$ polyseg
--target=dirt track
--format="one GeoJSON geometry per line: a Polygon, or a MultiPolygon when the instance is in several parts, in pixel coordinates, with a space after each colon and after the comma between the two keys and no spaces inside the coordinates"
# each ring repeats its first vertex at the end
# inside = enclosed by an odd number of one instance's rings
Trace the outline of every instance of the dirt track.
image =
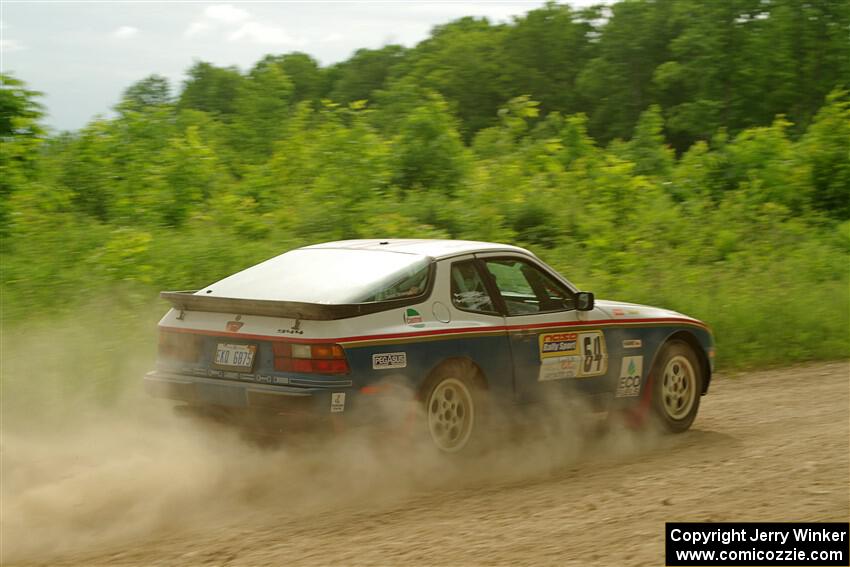
{"type": "MultiPolygon", "coordinates": [[[[691,432],[671,437],[606,436],[565,443],[569,457],[553,456],[553,442],[533,453],[518,450],[519,459],[504,453],[484,462],[449,469],[442,480],[440,467],[425,463],[426,480],[405,482],[403,490],[384,490],[383,482],[399,484],[397,476],[417,476],[401,466],[394,477],[361,466],[346,473],[353,478],[373,476],[370,486],[366,478],[344,494],[334,492],[332,479],[306,467],[298,470],[299,491],[325,492],[336,498],[310,506],[297,505],[297,492],[272,498],[254,494],[241,506],[218,509],[213,495],[208,513],[140,530],[130,537],[68,549],[50,558],[51,541],[44,541],[41,557],[18,553],[15,565],[378,565],[662,565],[664,521],[846,521],[850,514],[850,363],[842,362],[716,377],[691,432]]],[[[285,483],[292,473],[283,469],[270,472],[285,483]]],[[[16,543],[7,531],[4,543],[9,551],[16,543]]],[[[177,505],[171,511],[181,519],[177,505]]],[[[347,475],[337,467],[334,475],[347,475]]]]}

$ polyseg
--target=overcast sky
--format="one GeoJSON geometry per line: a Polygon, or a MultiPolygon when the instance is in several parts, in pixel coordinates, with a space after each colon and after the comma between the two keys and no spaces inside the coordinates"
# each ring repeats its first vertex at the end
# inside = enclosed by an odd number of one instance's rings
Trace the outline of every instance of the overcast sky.
{"type": "MultiPolygon", "coordinates": [[[[97,114],[107,114],[127,86],[155,72],[168,78],[176,90],[193,60],[200,59],[220,65],[236,65],[245,71],[265,54],[305,51],[325,65],[347,59],[358,47],[376,48],[392,42],[411,46],[425,38],[434,26],[466,15],[485,16],[497,23],[541,6],[544,1],[460,2],[389,1],[351,2],[174,2],[48,2],[1,0],[0,9],[3,72],[10,72],[46,96],[41,101],[47,106],[47,124],[55,129],[78,129],[97,114]]],[[[582,6],[598,3],[591,0],[574,0],[568,3],[582,6]]]]}

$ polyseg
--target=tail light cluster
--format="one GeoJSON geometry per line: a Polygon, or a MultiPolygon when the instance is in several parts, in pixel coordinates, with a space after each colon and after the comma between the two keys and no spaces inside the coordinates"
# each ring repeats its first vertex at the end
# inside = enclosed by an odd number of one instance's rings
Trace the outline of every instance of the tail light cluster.
{"type": "Polygon", "coordinates": [[[281,371],[304,373],[335,374],[345,374],[349,372],[349,367],[342,347],[336,344],[308,344],[275,342],[273,346],[274,356],[274,366],[276,370],[281,371]]]}
{"type": "Polygon", "coordinates": [[[159,336],[158,351],[159,357],[187,362],[196,362],[200,356],[201,350],[202,340],[201,336],[193,334],[161,330],[159,336]]]}

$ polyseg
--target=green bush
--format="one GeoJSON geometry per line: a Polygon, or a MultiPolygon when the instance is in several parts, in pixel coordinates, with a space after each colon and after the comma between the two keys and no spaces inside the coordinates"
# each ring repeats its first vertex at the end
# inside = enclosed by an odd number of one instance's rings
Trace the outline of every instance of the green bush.
{"type": "MultiPolygon", "coordinates": [[[[662,110],[652,107],[642,117],[632,140],[601,147],[587,135],[584,116],[540,115],[539,105],[528,96],[512,98],[498,114],[498,124],[482,130],[466,145],[450,105],[435,93],[428,94],[391,129],[380,128],[382,108],[359,102],[285,105],[243,85],[227,94],[237,99],[229,106],[203,111],[164,99],[134,96],[112,120],[98,119],[79,132],[46,138],[31,127],[5,135],[3,169],[12,184],[5,189],[3,211],[2,290],[4,336],[40,321],[63,316],[87,318],[103,304],[109,324],[97,325],[113,344],[134,336],[147,345],[154,330],[140,330],[140,321],[151,322],[164,305],[154,299],[159,289],[194,289],[293,247],[325,240],[370,237],[440,237],[512,242],[529,247],[581,287],[607,298],[659,305],[699,317],[715,328],[721,367],[775,364],[850,356],[850,236],[846,214],[847,133],[850,126],[846,93],[836,91],[799,140],[784,119],[730,136],[721,130],[710,143],[700,142],[677,159],[662,139],[662,110]],[[239,93],[264,101],[283,117],[274,140],[252,138],[251,147],[234,147],[232,127],[249,128],[258,115],[239,116],[246,106],[239,93]]],[[[271,79],[293,91],[276,66],[271,79]]],[[[24,101],[34,94],[12,84],[24,101]]]]}

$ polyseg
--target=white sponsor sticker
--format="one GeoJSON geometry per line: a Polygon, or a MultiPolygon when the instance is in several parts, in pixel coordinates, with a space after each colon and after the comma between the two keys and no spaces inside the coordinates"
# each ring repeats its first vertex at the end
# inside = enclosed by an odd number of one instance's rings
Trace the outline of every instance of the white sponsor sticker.
{"type": "Polygon", "coordinates": [[[633,397],[639,395],[641,386],[642,372],[642,356],[629,356],[623,358],[615,397],[633,397]]]}
{"type": "Polygon", "coordinates": [[[407,365],[406,352],[396,352],[392,353],[378,353],[372,355],[372,359],[373,369],[379,370],[388,369],[406,368],[407,365]]]}
{"type": "Polygon", "coordinates": [[[577,377],[581,366],[582,356],[565,356],[554,358],[546,358],[542,359],[539,381],[549,381],[577,377]]]}
{"type": "Polygon", "coordinates": [[[344,410],[346,393],[332,393],[331,398],[331,402],[330,413],[336,413],[343,412],[344,410]]]}
{"type": "Polygon", "coordinates": [[[623,348],[641,348],[642,346],[642,341],[639,339],[630,339],[628,340],[623,340],[623,348]]]}

